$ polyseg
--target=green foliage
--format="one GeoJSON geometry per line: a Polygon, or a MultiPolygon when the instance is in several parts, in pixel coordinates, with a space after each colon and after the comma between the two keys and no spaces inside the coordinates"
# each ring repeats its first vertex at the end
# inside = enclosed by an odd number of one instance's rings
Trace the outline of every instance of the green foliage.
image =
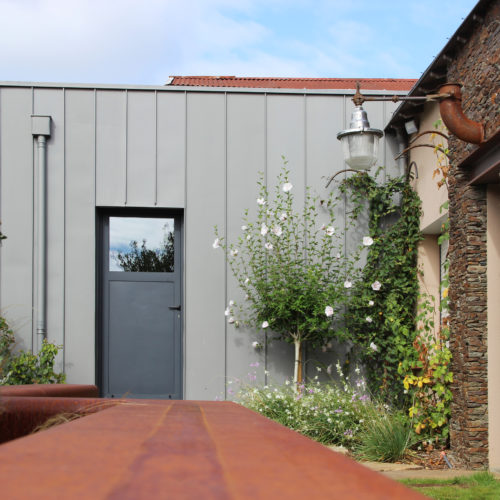
{"type": "MultiPolygon", "coordinates": [[[[256,219],[251,221],[246,209],[243,220],[242,233],[235,244],[227,243],[215,227],[215,248],[222,247],[231,270],[239,285],[246,295],[246,300],[238,309],[246,323],[259,329],[270,328],[280,339],[297,344],[305,341],[314,346],[321,345],[327,338],[346,339],[345,332],[339,321],[349,296],[346,292],[346,280],[349,287],[355,282],[359,273],[354,264],[359,257],[359,251],[347,257],[342,250],[343,234],[335,226],[335,199],[322,200],[312,195],[310,189],[306,190],[304,205],[300,212],[295,211],[293,188],[289,181],[289,172],[284,167],[277,180],[275,195],[272,200],[261,176],[258,183],[259,189],[258,207],[256,219]]],[[[238,323],[243,320],[233,317],[236,304],[231,303],[227,311],[229,321],[238,323]]]]}
{"type": "Polygon", "coordinates": [[[494,475],[488,472],[479,472],[469,476],[459,476],[452,479],[443,480],[433,479],[409,479],[401,481],[404,484],[424,495],[430,498],[438,500],[495,500],[500,498],[500,481],[494,477],[494,475]]]}
{"type": "Polygon", "coordinates": [[[8,326],[4,318],[0,317],[0,385],[41,384],[64,383],[66,375],[62,373],[58,374],[54,372],[54,361],[60,347],[53,344],[44,339],[40,352],[36,355],[29,352],[22,351],[13,354],[12,349],[15,341],[13,332],[8,326]]]}
{"type": "Polygon", "coordinates": [[[174,233],[168,232],[164,239],[163,246],[158,249],[148,249],[146,245],[146,240],[143,240],[142,244],[139,248],[138,242],[134,241],[130,242],[130,249],[126,252],[117,252],[116,259],[123,271],[130,272],[172,272],[174,269],[174,233]]]}
{"type": "Polygon", "coordinates": [[[359,459],[367,461],[386,462],[395,462],[401,460],[411,446],[415,443],[415,439],[412,428],[411,422],[403,412],[392,412],[388,410],[382,411],[378,407],[377,411],[367,412],[365,419],[358,435],[358,440],[354,450],[355,455],[359,459]]]}
{"type": "MultiPolygon", "coordinates": [[[[316,379],[307,384],[300,384],[297,391],[288,380],[283,386],[268,386],[262,387],[242,386],[236,397],[237,402],[308,437],[327,445],[342,445],[350,448],[358,438],[358,434],[366,414],[374,412],[376,406],[364,392],[364,381],[358,380],[359,387],[354,388],[344,379],[340,385],[330,384],[320,384],[316,379]]],[[[340,371],[340,365],[336,368],[340,371]]]]}
{"type": "Polygon", "coordinates": [[[346,318],[348,331],[354,341],[360,348],[355,352],[361,359],[368,371],[369,388],[372,393],[381,395],[393,404],[403,405],[407,402],[398,372],[398,362],[413,355],[413,336],[415,329],[415,313],[419,291],[417,268],[417,249],[421,236],[420,229],[421,201],[404,177],[389,179],[385,184],[378,184],[375,178],[364,172],[346,179],[341,187],[342,191],[349,194],[354,206],[352,217],[354,221],[369,206],[369,230],[374,242],[369,248],[366,264],[363,269],[362,276],[355,288],[346,318]],[[381,285],[380,290],[374,291],[372,285],[377,280],[381,285]],[[376,344],[377,350],[369,348],[370,343],[376,344]]]}

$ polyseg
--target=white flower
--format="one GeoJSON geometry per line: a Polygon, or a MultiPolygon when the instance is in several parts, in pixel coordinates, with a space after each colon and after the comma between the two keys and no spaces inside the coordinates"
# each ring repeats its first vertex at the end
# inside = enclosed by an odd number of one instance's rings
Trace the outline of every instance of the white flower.
{"type": "Polygon", "coordinates": [[[374,241],[370,236],[367,236],[363,237],[363,245],[366,246],[371,246],[374,242],[374,241]]]}
{"type": "Polygon", "coordinates": [[[232,300],[229,301],[229,306],[231,306],[231,307],[235,305],[235,302],[232,300]]]}
{"type": "Polygon", "coordinates": [[[344,283],[344,288],[348,288],[347,289],[352,287],[352,282],[348,280],[347,279],[344,283]]]}
{"type": "Polygon", "coordinates": [[[335,232],[335,228],[332,226],[328,226],[325,231],[328,236],[332,236],[335,232]]]}
{"type": "Polygon", "coordinates": [[[326,369],[327,373],[330,374],[332,373],[332,364],[329,364],[326,369]]]}
{"type": "Polygon", "coordinates": [[[374,281],[376,282],[372,283],[371,288],[375,291],[379,291],[381,288],[381,283],[378,281],[374,281]]]}
{"type": "Polygon", "coordinates": [[[265,248],[268,250],[272,250],[273,248],[273,247],[272,243],[268,242],[265,243],[265,248]]]}
{"type": "Polygon", "coordinates": [[[370,307],[374,305],[374,301],[373,300],[369,300],[368,302],[368,306],[370,306],[370,307]]]}
{"type": "Polygon", "coordinates": [[[340,259],[341,258],[341,254],[339,253],[337,253],[336,256],[337,259],[340,259]]]}
{"type": "Polygon", "coordinates": [[[288,192],[293,188],[293,185],[290,183],[288,182],[283,185],[282,190],[287,193],[288,192]]]}
{"type": "Polygon", "coordinates": [[[257,201],[257,204],[262,206],[266,204],[266,202],[264,198],[259,198],[255,201],[257,201]]]}
{"type": "Polygon", "coordinates": [[[372,323],[373,319],[369,316],[368,316],[365,318],[366,322],[371,323],[372,323]]]}
{"type": "Polygon", "coordinates": [[[229,316],[230,314],[230,308],[228,308],[230,307],[226,308],[224,314],[226,315],[224,316],[229,316]]]}
{"type": "Polygon", "coordinates": [[[246,225],[242,225],[241,228],[242,231],[247,231],[248,229],[248,227],[246,225]]]}
{"type": "Polygon", "coordinates": [[[261,226],[261,231],[260,231],[262,236],[265,236],[268,232],[269,229],[265,223],[264,222],[261,226]]]}
{"type": "Polygon", "coordinates": [[[272,230],[275,235],[279,237],[280,236],[282,235],[282,228],[279,226],[274,226],[272,230]]]}
{"type": "Polygon", "coordinates": [[[239,252],[237,248],[233,249],[232,249],[230,253],[231,253],[231,256],[235,257],[237,256],[239,252]]]}
{"type": "Polygon", "coordinates": [[[221,242],[219,238],[216,238],[214,241],[213,245],[212,245],[214,249],[216,249],[220,247],[221,246],[221,242]]]}
{"type": "Polygon", "coordinates": [[[261,327],[265,329],[266,328],[268,328],[269,324],[267,321],[264,321],[261,326],[261,327]]]}
{"type": "Polygon", "coordinates": [[[247,235],[246,239],[249,240],[251,239],[252,235],[251,234],[247,234],[247,235]]]}
{"type": "Polygon", "coordinates": [[[317,366],[316,365],[316,369],[319,373],[320,372],[322,371],[321,367],[317,366]]]}
{"type": "Polygon", "coordinates": [[[229,317],[228,322],[228,323],[232,324],[235,323],[235,318],[233,317],[229,317]]]}
{"type": "Polygon", "coordinates": [[[262,346],[260,342],[256,341],[252,342],[252,347],[256,349],[261,348],[262,346]]]}
{"type": "Polygon", "coordinates": [[[250,280],[249,280],[248,276],[244,281],[244,284],[248,284],[250,280]]]}
{"type": "Polygon", "coordinates": [[[378,347],[372,342],[370,344],[370,348],[375,351],[378,351],[378,347]]]}
{"type": "Polygon", "coordinates": [[[287,220],[287,214],[284,212],[280,214],[279,219],[280,221],[285,222],[283,221],[287,220]]]}
{"type": "Polygon", "coordinates": [[[333,307],[329,306],[326,306],[325,310],[325,314],[327,317],[331,317],[332,316],[334,312],[333,307]]]}
{"type": "Polygon", "coordinates": [[[448,348],[449,350],[450,345],[449,341],[446,341],[445,344],[446,348],[448,348]]]}

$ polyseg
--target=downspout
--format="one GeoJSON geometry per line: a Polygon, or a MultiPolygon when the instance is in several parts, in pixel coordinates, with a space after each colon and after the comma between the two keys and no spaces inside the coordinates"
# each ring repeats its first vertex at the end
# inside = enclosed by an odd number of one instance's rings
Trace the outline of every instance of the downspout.
{"type": "Polygon", "coordinates": [[[43,339],[47,338],[46,317],[46,284],[47,278],[46,257],[47,223],[46,178],[46,140],[50,135],[50,128],[51,116],[31,115],[32,129],[32,134],[36,140],[38,164],[38,180],[37,191],[38,195],[36,211],[37,213],[36,238],[37,244],[36,267],[37,282],[36,291],[35,303],[36,323],[36,346],[39,353],[42,346],[43,339]]]}
{"type": "Polygon", "coordinates": [[[450,94],[450,97],[440,100],[440,111],[441,117],[448,130],[458,138],[466,142],[476,144],[481,144],[484,140],[484,128],[482,123],[475,122],[466,117],[462,109],[462,105],[461,84],[448,83],[440,87],[439,92],[445,94],[450,94]]]}

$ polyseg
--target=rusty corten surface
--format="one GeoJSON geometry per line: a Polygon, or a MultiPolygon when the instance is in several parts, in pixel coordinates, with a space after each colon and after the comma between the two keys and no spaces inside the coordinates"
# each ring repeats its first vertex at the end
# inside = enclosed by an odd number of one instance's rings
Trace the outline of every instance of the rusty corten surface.
{"type": "Polygon", "coordinates": [[[57,397],[53,398],[24,396],[22,397],[5,397],[0,393],[0,444],[32,433],[35,428],[45,423],[49,418],[63,414],[69,415],[80,414],[84,415],[96,412],[115,404],[114,400],[106,400],[95,398],[67,398],[57,397]]]}
{"type": "Polygon", "coordinates": [[[0,397],[5,396],[15,396],[20,397],[25,396],[42,397],[40,396],[51,397],[69,397],[80,398],[84,397],[89,398],[99,398],[99,391],[96,385],[70,384],[30,384],[28,385],[22,385],[4,386],[0,387],[0,397]]]}
{"type": "Polygon", "coordinates": [[[96,499],[288,499],[403,499],[408,500],[425,498],[399,484],[234,403],[222,402],[128,400],[116,406],[46,431],[10,442],[0,446],[0,481],[3,498],[16,499],[47,498],[96,499]]]}

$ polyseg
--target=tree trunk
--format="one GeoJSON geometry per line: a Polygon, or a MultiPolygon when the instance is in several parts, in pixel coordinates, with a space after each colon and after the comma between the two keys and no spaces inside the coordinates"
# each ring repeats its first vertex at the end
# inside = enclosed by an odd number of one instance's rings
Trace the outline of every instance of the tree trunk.
{"type": "Polygon", "coordinates": [[[294,340],[295,350],[294,376],[294,386],[297,388],[299,384],[303,383],[303,362],[302,358],[303,354],[303,350],[302,341],[298,339],[294,340]]]}

